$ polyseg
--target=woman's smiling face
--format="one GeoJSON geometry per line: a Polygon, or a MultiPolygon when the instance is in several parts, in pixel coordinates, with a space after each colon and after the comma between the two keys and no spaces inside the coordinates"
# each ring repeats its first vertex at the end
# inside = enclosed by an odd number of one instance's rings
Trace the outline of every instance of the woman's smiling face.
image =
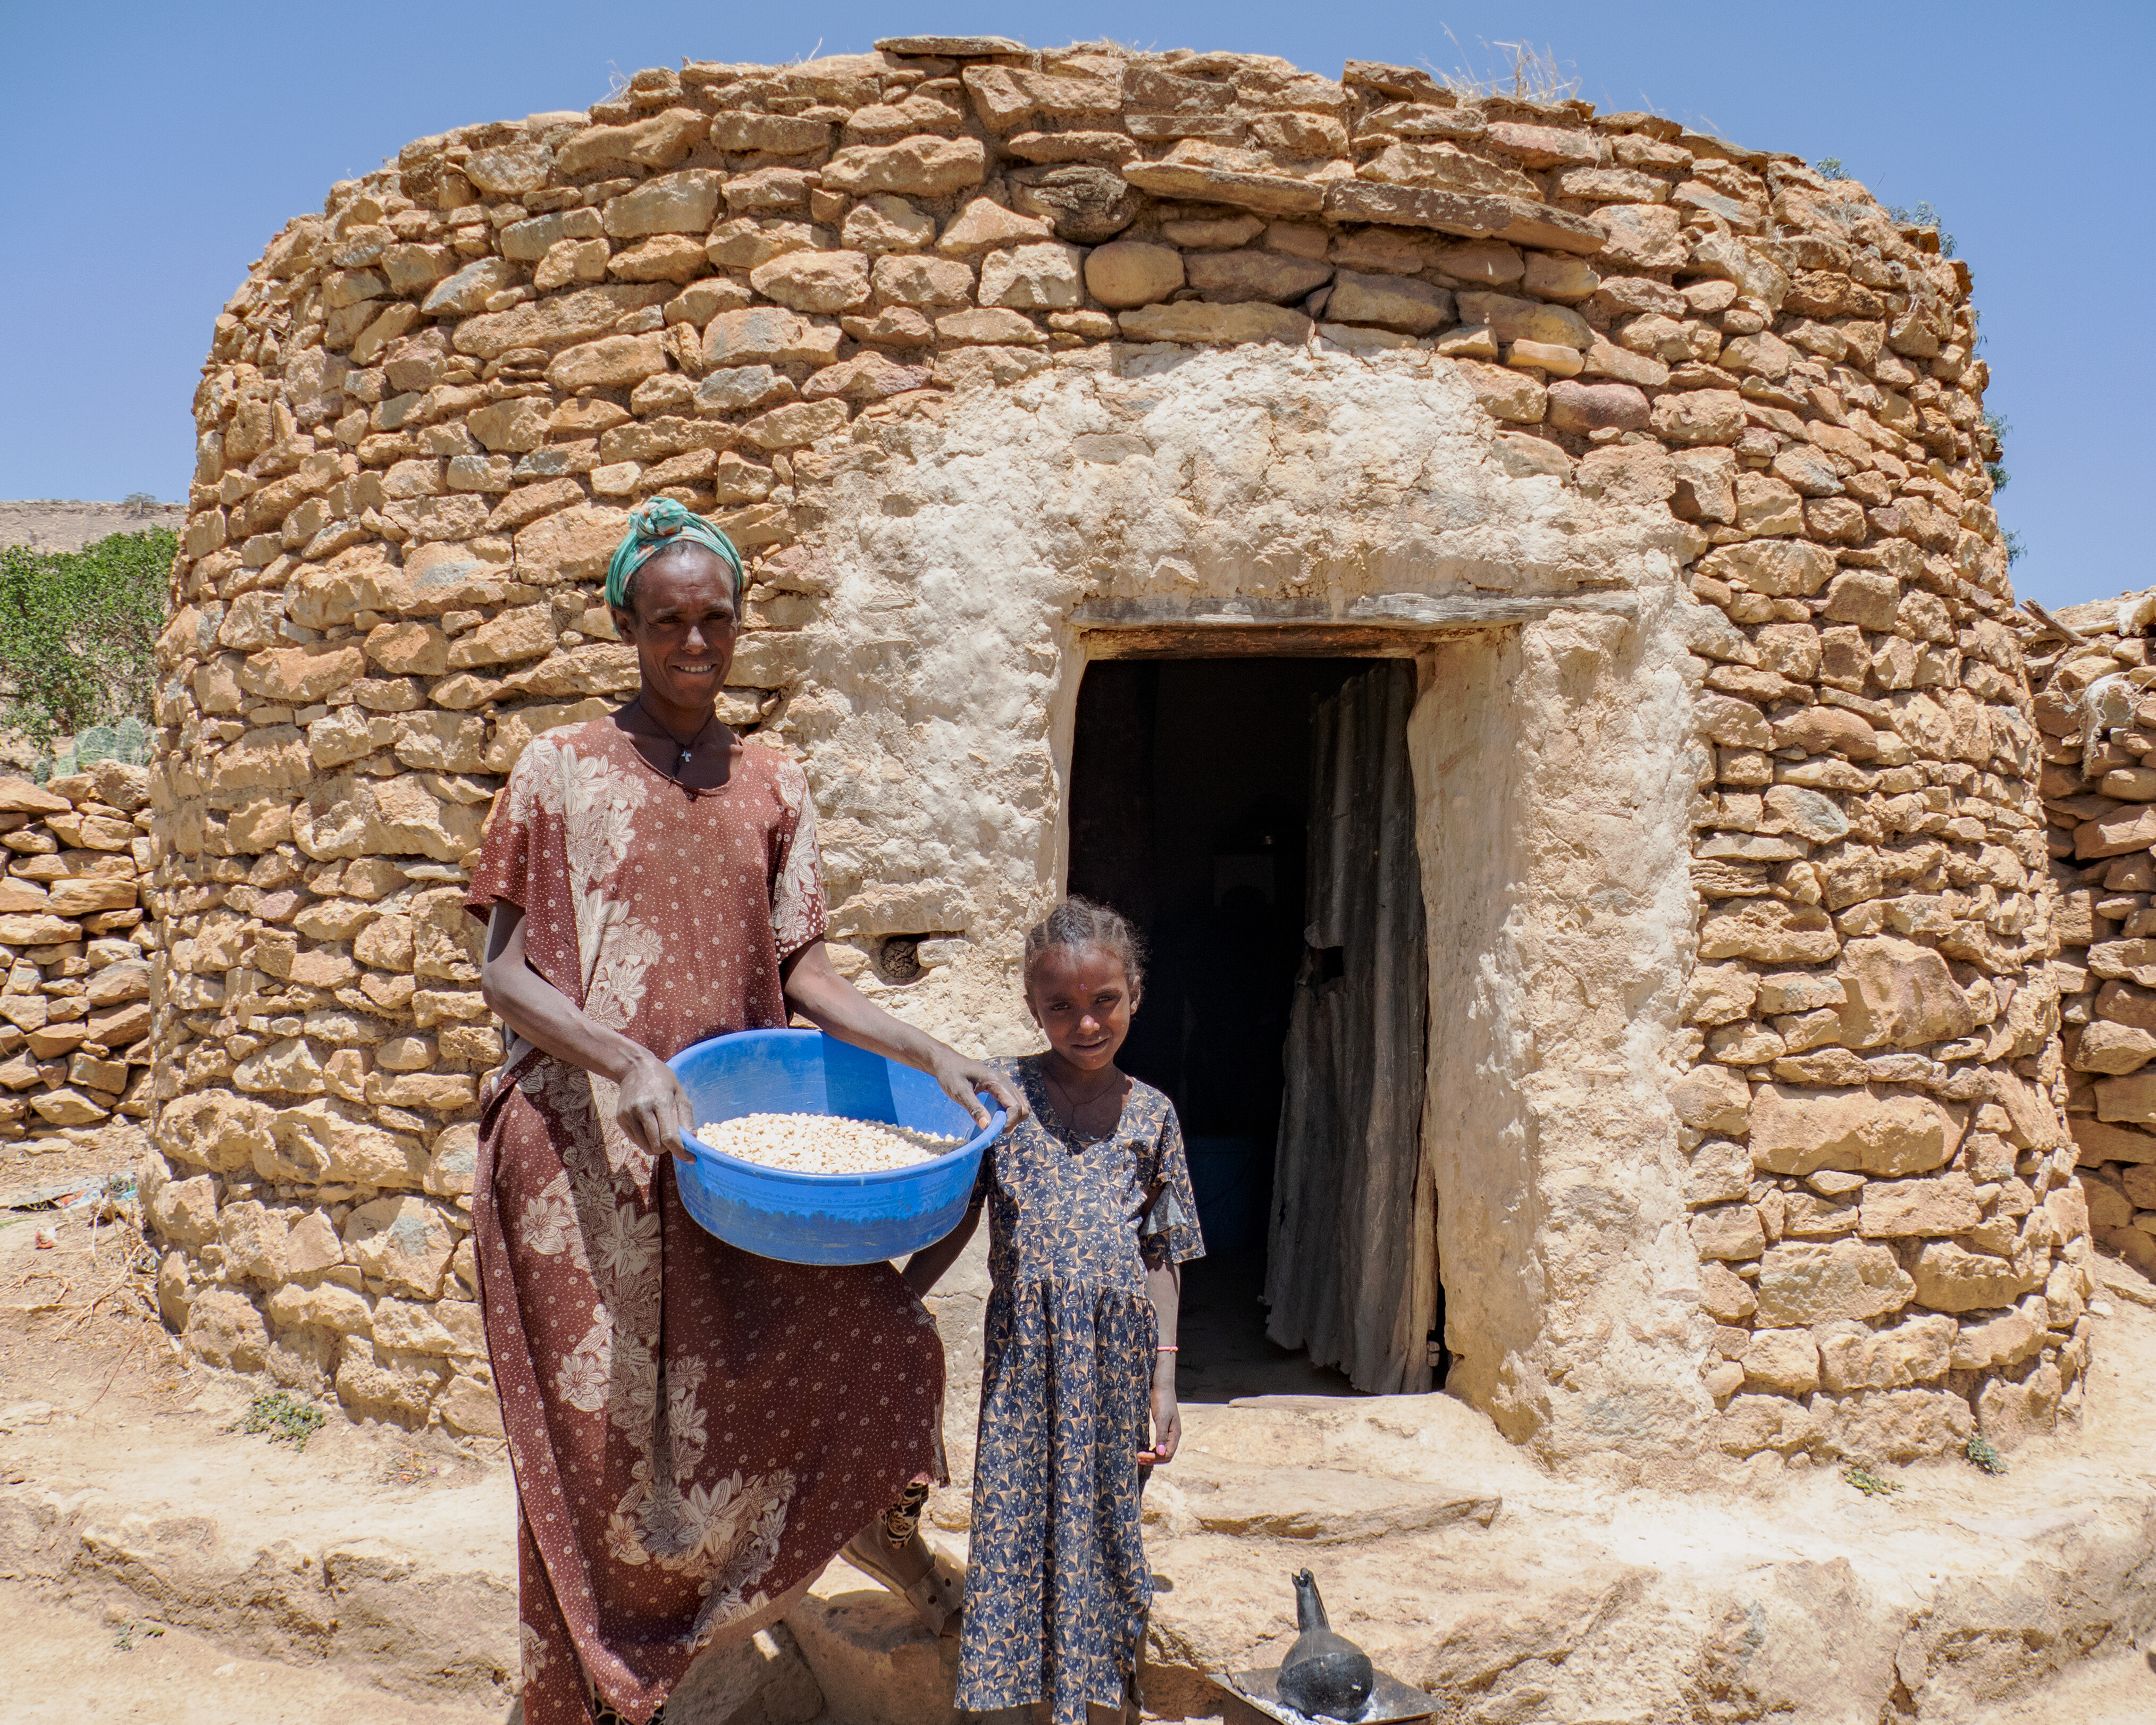
{"type": "Polygon", "coordinates": [[[735,650],[740,621],[732,572],[725,562],[703,546],[688,544],[663,551],[650,558],[633,577],[632,610],[616,608],[613,614],[619,634],[636,648],[644,690],[669,707],[709,711],[725,682],[735,650]]]}

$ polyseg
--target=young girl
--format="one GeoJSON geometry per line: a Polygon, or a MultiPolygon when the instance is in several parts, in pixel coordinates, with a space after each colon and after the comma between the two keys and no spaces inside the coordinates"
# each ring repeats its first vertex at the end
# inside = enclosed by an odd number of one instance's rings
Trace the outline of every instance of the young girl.
{"type": "MultiPolygon", "coordinates": [[[[1143,985],[1139,941],[1121,915],[1075,897],[1061,902],[1026,938],[1024,978],[1029,1009],[1050,1045],[1046,1052],[999,1064],[1029,1100],[1033,1114],[991,1148],[980,1188],[992,1217],[992,1273],[957,1706],[979,1712],[1045,1704],[1053,1725],[1086,1725],[1089,1703],[1136,1714],[1136,1675],[1152,1594],[1139,1532],[1142,1471],[1172,1459],[1181,1437],[1174,1384],[1180,1263],[1203,1253],[1178,1121],[1168,1099],[1114,1065],[1143,985]]],[[[907,1281],[921,1292],[958,1256],[978,1220],[978,1202],[959,1230],[908,1263],[907,1281]]]]}

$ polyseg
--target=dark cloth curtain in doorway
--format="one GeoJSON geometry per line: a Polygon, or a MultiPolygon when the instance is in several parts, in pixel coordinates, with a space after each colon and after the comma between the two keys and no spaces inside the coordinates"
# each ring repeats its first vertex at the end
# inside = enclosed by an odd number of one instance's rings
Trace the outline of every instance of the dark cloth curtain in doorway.
{"type": "Polygon", "coordinates": [[[1411,663],[1389,660],[1315,704],[1308,845],[1306,951],[1290,1019],[1267,1272],[1268,1332],[1274,1341],[1342,1370],[1358,1388],[1380,1394],[1419,1393],[1430,1387],[1426,1337],[1435,1304],[1434,1218],[1421,1155],[1428,969],[1407,725],[1416,682],[1411,663]]]}

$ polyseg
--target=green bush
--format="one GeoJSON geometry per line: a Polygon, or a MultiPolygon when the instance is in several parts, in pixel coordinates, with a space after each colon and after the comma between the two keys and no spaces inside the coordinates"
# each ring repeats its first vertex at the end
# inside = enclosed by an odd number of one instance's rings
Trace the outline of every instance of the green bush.
{"type": "Polygon", "coordinates": [[[154,647],[166,616],[168,573],[177,549],[177,536],[167,529],[153,528],[139,532],[112,535],[74,552],[44,552],[22,547],[0,549],[0,719],[43,749],[58,735],[108,728],[100,745],[105,754],[133,760],[127,748],[146,748],[155,689],[154,647]]]}

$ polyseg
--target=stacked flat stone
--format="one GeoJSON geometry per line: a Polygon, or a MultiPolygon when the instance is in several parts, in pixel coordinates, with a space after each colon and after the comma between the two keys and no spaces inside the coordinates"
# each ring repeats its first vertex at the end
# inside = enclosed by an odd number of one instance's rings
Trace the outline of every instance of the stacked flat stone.
{"type": "Polygon", "coordinates": [[[116,1117],[146,1120],[152,1111],[147,1070],[151,1054],[152,954],[161,940],[140,902],[142,879],[152,865],[148,770],[109,761],[40,787],[18,778],[0,778],[0,843],[9,853],[0,886],[0,960],[8,967],[0,996],[0,1141],[40,1140],[94,1131],[116,1117]]]}
{"type": "MultiPolygon", "coordinates": [[[[1966,353],[1967,310],[1955,312],[1959,341],[1929,354],[1887,311],[1884,341],[1867,367],[1873,387],[1942,414],[1897,447],[1876,440],[1862,467],[1830,421],[1780,422],[1794,436],[1764,471],[1815,484],[1791,490],[1781,531],[1707,552],[1691,583],[1737,629],[1698,649],[1716,661],[1700,700],[1717,749],[1717,783],[1702,801],[1695,871],[1705,904],[1688,1013],[1708,1057],[1675,1092],[1693,1132],[1693,1235],[1702,1260],[1702,1307],[1719,1325],[1709,1385],[1725,1398],[1725,1449],[1902,1460],[1961,1446],[1978,1432],[2004,1449],[2076,1409],[2088,1356],[2088,1217],[2066,1129],[2046,839],[2033,783],[2041,748],[2010,611],[1987,480],[1946,428],[1982,377],[1966,353]]],[[[1858,400],[1864,380],[1844,365],[1812,404],[1858,400]]],[[[1845,417],[1881,432],[1887,421],[1858,409],[1845,417]]],[[[1732,514],[1743,524],[1743,443],[1732,514]]]]}
{"type": "Polygon", "coordinates": [[[2145,760],[2156,744],[2156,680],[2148,631],[2156,603],[2143,594],[2066,609],[2056,619],[2081,639],[2070,641],[2047,624],[2024,627],[2045,760],[2041,780],[2057,899],[2052,921],[2060,950],[2051,968],[2061,1002],[2070,1117],[2093,1235],[2101,1245],[2156,1276],[2156,1071],[2148,1069],[2156,1048],[2156,771],[2145,760]]]}
{"type": "MultiPolygon", "coordinates": [[[[915,38],[786,68],[701,64],[639,72],[615,100],[424,139],[283,230],[221,316],[197,403],[201,442],[159,696],[158,908],[170,952],[158,1034],[166,1313],[205,1357],[302,1383],[330,1381],[354,1410],[491,1429],[466,1223],[478,1078],[499,1055],[458,897],[489,802],[529,738],[634,687],[598,586],[628,506],[663,494],[715,515],[752,559],[749,622],[723,711],[739,728],[813,748],[817,633],[832,586],[814,545],[831,474],[952,395],[1167,345],[1290,344],[1462,379],[1488,415],[1507,470],[1667,502],[1691,567],[1697,706],[1712,763],[1698,803],[1699,961],[1676,1102],[1691,1158],[1701,1368],[1727,1452],[1907,1456],[2046,1425],[2079,1394],[2087,1229],[2066,1136],[2032,712],[1991,495],[1968,270],[1851,183],[1644,115],[1455,95],[1417,69],[1351,62],[1337,83],[1261,57],[915,38]]],[[[826,827],[834,883],[874,880],[872,833],[826,827]]],[[[865,975],[871,923],[842,904],[836,957],[865,975]]]]}
{"type": "MultiPolygon", "coordinates": [[[[1935,351],[1884,305],[1883,341],[1862,368],[1838,365],[1806,418],[1767,421],[1793,438],[1763,468],[1788,481],[1778,531],[1707,552],[1691,583],[1736,629],[1697,649],[1716,661],[1701,698],[1717,775],[1700,809],[1695,871],[1705,904],[1688,1010],[1708,1059],[1676,1087],[1678,1109],[1694,1133],[1692,1230],[1722,1363],[1707,1378],[1725,1404],[1724,1449],[1902,1460],[1960,1446],[1978,1432],[2005,1449],[2076,1409],[2088,1356],[2088,1218],[2066,1130],[2045,834],[2033,783],[2041,751],[1985,480],[1953,426],[1973,414],[1981,365],[1968,359],[1968,310],[1953,312],[1957,340],[1935,351]],[[1921,417],[1900,444],[1879,434],[1902,409],[1861,410],[1866,376],[1880,397],[1900,393],[1921,417]],[[1859,447],[1823,411],[1835,403],[1872,440],[1859,447]]],[[[1744,523],[1745,444],[1739,439],[1735,496],[1717,493],[1722,527],[1744,523]]],[[[1863,262],[1852,256],[1847,290],[1862,291],[1863,262]]]]}

